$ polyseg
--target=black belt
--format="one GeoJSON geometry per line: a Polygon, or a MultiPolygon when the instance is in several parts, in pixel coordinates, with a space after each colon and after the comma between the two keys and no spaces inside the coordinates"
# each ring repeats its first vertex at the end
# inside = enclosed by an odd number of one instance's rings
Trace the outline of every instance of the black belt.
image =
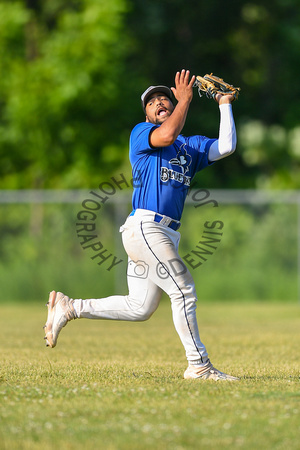
{"type": "MultiPolygon", "coordinates": [[[[154,220],[157,223],[162,223],[162,225],[164,225],[176,231],[180,228],[181,224],[180,222],[172,219],[169,221],[167,217],[159,214],[155,213],[154,220]]],[[[130,216],[132,216],[134,215],[136,210],[133,210],[130,214],[130,216]]]]}

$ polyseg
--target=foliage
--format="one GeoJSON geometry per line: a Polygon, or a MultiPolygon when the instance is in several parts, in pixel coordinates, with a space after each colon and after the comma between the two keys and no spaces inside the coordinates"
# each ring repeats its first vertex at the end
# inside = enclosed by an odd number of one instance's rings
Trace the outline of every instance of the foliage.
{"type": "Polygon", "coordinates": [[[22,3],[12,4],[2,3],[2,17],[11,19],[4,24],[9,30],[14,28],[18,39],[18,52],[4,27],[1,45],[7,48],[1,69],[10,75],[0,87],[3,108],[0,132],[1,152],[4,162],[1,168],[4,187],[47,187],[71,185],[76,186],[90,183],[87,177],[109,170],[118,159],[116,144],[122,147],[122,140],[118,139],[119,124],[114,118],[114,112],[117,108],[121,94],[118,80],[122,74],[122,61],[126,52],[126,37],[120,41],[122,26],[122,17],[127,9],[124,0],[115,0],[111,2],[86,0],[77,3],[80,7],[76,8],[73,4],[58,11],[55,24],[49,29],[44,21],[38,22],[43,16],[37,11],[28,10],[22,3]],[[13,57],[9,56],[10,48],[14,50],[13,57]],[[18,14],[13,15],[16,7],[18,14]]]}
{"type": "MultiPolygon", "coordinates": [[[[141,92],[150,84],[162,83],[173,86],[175,71],[187,67],[194,73],[212,72],[241,87],[242,93],[234,108],[238,132],[238,149],[234,155],[200,174],[202,186],[219,188],[230,187],[300,188],[298,169],[300,155],[299,118],[299,86],[296,82],[300,41],[298,30],[299,9],[297,0],[251,1],[232,0],[228,11],[221,0],[200,4],[193,0],[188,5],[178,0],[56,0],[19,0],[10,1],[0,0],[0,162],[1,188],[88,187],[97,185],[107,173],[111,173],[118,167],[129,169],[127,150],[130,131],[137,122],[144,120],[139,99],[141,92]]],[[[205,98],[199,99],[196,94],[184,130],[185,134],[202,134],[213,137],[217,135],[219,115],[216,105],[205,98]]]]}
{"type": "MultiPolygon", "coordinates": [[[[95,222],[86,222],[97,226],[91,234],[97,236],[90,244],[101,242],[107,262],[97,257],[100,249],[84,248],[81,244],[83,238],[78,237],[82,224],[76,217],[83,207],[79,204],[67,205],[63,204],[2,205],[0,209],[1,220],[0,229],[0,303],[17,299],[25,301],[39,301],[53,289],[61,291],[73,297],[94,298],[103,297],[115,294],[127,294],[126,276],[127,259],[118,230],[126,216],[126,212],[120,214],[118,202],[116,205],[106,204],[98,213],[95,222]],[[111,267],[114,256],[119,263],[111,267]]],[[[220,300],[227,301],[258,301],[262,302],[295,301],[299,295],[298,288],[299,277],[297,262],[298,235],[297,237],[297,208],[293,205],[236,206],[224,205],[212,209],[210,204],[196,210],[193,205],[187,205],[184,213],[179,252],[183,258],[190,254],[200,264],[194,268],[184,259],[195,281],[199,301],[206,302],[220,300]],[[207,242],[207,237],[215,235],[205,234],[205,222],[221,221],[223,225],[221,238],[214,243],[207,242]],[[193,251],[201,251],[200,256],[195,257],[193,251]]],[[[130,210],[130,195],[123,202],[127,207],[127,214],[130,210]]]]}
{"type": "MultiPolygon", "coordinates": [[[[137,0],[135,12],[131,15],[132,25],[137,24],[138,43],[140,51],[151,41],[151,46],[140,60],[139,71],[144,74],[149,74],[153,84],[162,82],[173,86],[173,75],[177,69],[189,68],[195,73],[202,74],[212,72],[242,88],[241,96],[233,106],[238,130],[238,147],[235,155],[217,164],[210,170],[203,171],[200,176],[204,186],[222,188],[247,188],[257,186],[267,188],[299,188],[299,123],[300,109],[299,100],[300,88],[297,82],[297,64],[300,47],[300,40],[298,31],[299,15],[299,6],[296,0],[286,1],[276,0],[271,3],[267,0],[259,1],[234,0],[230,2],[230,9],[224,8],[224,2],[217,0],[204,4],[194,1],[189,2],[188,6],[180,1],[137,0]],[[263,135],[259,141],[254,144],[248,140],[244,142],[244,134],[249,131],[255,135],[263,129],[263,135]],[[139,15],[140,21],[136,24],[136,19],[139,15]]],[[[218,134],[218,113],[214,104],[205,98],[198,100],[195,95],[184,131],[186,135],[198,133],[213,137],[218,134]]]]}

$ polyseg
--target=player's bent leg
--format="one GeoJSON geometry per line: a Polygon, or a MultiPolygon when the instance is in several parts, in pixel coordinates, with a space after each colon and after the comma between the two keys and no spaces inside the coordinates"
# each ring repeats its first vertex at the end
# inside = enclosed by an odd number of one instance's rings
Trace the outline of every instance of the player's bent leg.
{"type": "Polygon", "coordinates": [[[105,298],[93,299],[72,299],[59,292],[52,291],[49,296],[48,307],[48,316],[47,321],[44,327],[46,344],[52,348],[56,346],[58,336],[62,328],[66,325],[68,321],[77,318],[100,319],[105,319],[127,321],[144,321],[149,319],[156,310],[159,304],[162,292],[160,288],[156,285],[147,277],[132,277],[128,276],[129,295],[116,295],[105,298]]]}
{"type": "Polygon", "coordinates": [[[57,342],[58,336],[62,328],[66,326],[67,322],[77,318],[77,315],[74,309],[73,304],[73,300],[67,296],[60,292],[51,291],[47,305],[48,309],[47,321],[44,327],[45,333],[46,346],[55,347],[57,342]]]}
{"type": "Polygon", "coordinates": [[[132,280],[129,281],[129,295],[123,296],[119,295],[96,299],[74,299],[74,308],[77,314],[78,318],[99,319],[111,320],[130,321],[135,322],[148,320],[156,310],[159,304],[161,296],[161,289],[152,283],[150,279],[144,279],[139,282],[135,279],[134,283],[134,287],[130,287],[131,282],[132,280]],[[140,289],[137,287],[140,285],[140,289]]]}

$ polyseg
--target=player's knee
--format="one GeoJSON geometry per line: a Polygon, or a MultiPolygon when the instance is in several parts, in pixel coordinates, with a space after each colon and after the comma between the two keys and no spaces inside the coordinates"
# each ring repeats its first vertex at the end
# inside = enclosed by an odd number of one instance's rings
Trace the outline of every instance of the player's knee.
{"type": "Polygon", "coordinates": [[[157,291],[155,295],[153,293],[149,295],[148,291],[145,291],[144,296],[139,296],[138,299],[129,295],[128,300],[128,304],[130,305],[132,312],[132,320],[137,321],[146,321],[151,317],[158,307],[160,301],[161,295],[161,291],[157,291]]]}
{"type": "Polygon", "coordinates": [[[155,311],[151,308],[139,308],[133,312],[134,320],[135,321],[141,322],[146,321],[152,316],[155,311]]]}
{"type": "Polygon", "coordinates": [[[146,302],[139,304],[135,304],[135,306],[132,310],[132,316],[134,321],[140,321],[140,322],[148,320],[153,314],[157,308],[158,307],[158,303],[150,302],[146,302]]]}

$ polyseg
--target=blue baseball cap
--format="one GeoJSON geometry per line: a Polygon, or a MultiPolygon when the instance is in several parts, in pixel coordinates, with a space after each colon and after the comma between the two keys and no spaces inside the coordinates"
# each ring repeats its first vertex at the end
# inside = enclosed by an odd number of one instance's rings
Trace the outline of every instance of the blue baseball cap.
{"type": "Polygon", "coordinates": [[[162,85],[157,85],[159,86],[151,86],[147,89],[144,92],[141,97],[142,106],[145,112],[145,110],[147,102],[148,99],[151,94],[156,92],[160,92],[164,93],[172,102],[172,93],[171,89],[166,86],[162,85]]]}

